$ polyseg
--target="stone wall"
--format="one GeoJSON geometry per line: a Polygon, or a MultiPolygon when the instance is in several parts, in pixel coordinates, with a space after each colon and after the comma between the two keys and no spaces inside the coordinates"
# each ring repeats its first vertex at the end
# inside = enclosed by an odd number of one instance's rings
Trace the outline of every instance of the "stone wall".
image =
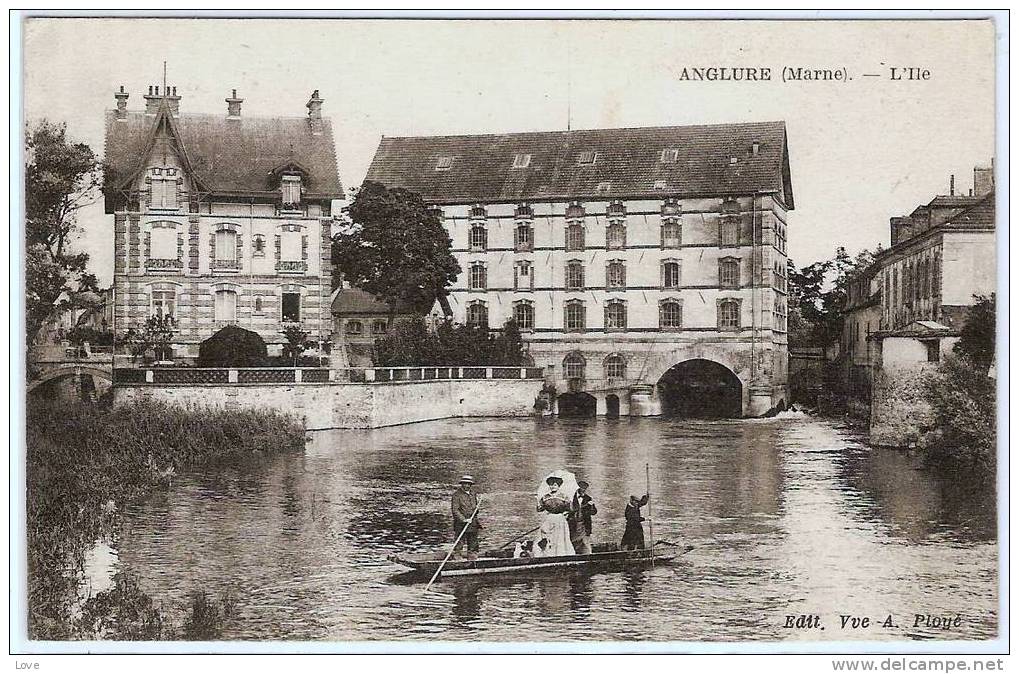
{"type": "Polygon", "coordinates": [[[932,424],[932,411],[926,400],[926,373],[932,367],[918,365],[913,368],[900,368],[875,372],[871,404],[870,441],[876,445],[903,447],[915,447],[924,429],[932,424]]]}
{"type": "Polygon", "coordinates": [[[374,428],[446,418],[500,416],[526,416],[534,413],[533,406],[542,384],[541,380],[447,380],[437,381],[383,383],[261,384],[183,385],[117,384],[114,395],[115,405],[143,399],[152,399],[183,406],[220,407],[228,409],[271,408],[300,415],[309,430],[337,428],[374,428]]]}

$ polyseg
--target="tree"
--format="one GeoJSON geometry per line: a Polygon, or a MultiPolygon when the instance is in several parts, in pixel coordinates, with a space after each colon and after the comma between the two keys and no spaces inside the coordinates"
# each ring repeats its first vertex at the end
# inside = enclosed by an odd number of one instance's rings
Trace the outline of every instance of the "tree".
{"type": "Polygon", "coordinates": [[[959,339],[953,349],[955,353],[969,359],[980,372],[986,373],[994,359],[996,342],[995,327],[996,312],[995,303],[995,293],[988,296],[974,296],[975,303],[970,309],[959,339]]]}
{"type": "Polygon", "coordinates": [[[143,356],[149,349],[153,350],[154,359],[158,361],[169,360],[172,356],[172,342],[176,325],[172,317],[160,315],[147,319],[142,330],[129,329],[119,341],[128,347],[134,361],[143,356]]]}
{"type": "Polygon", "coordinates": [[[363,184],[346,211],[350,221],[344,230],[334,236],[332,247],[334,269],[333,288],[338,287],[341,279],[378,297],[394,308],[405,305],[420,313],[427,313],[437,299],[448,294],[447,288],[462,271],[451,251],[451,242],[437,213],[429,208],[418,195],[403,189],[389,189],[378,183],[368,181],[363,184]]]}
{"type": "Polygon", "coordinates": [[[26,328],[28,343],[33,343],[42,327],[55,312],[71,307],[86,306],[86,293],[98,292],[96,277],[86,271],[88,254],[69,252],[68,247],[77,229],[76,222],[78,211],[96,200],[99,194],[101,167],[98,157],[88,145],[67,141],[65,125],[42,120],[27,127],[26,134],[26,217],[26,328]]]}
{"type": "Polygon", "coordinates": [[[293,364],[296,368],[301,355],[306,349],[313,347],[307,339],[310,333],[306,332],[296,325],[288,325],[282,332],[286,342],[284,346],[284,355],[293,359],[293,364]]]}
{"type": "Polygon", "coordinates": [[[863,250],[852,259],[844,247],[839,246],[833,259],[816,262],[798,271],[790,258],[787,263],[790,296],[789,307],[790,320],[789,325],[790,344],[796,346],[812,345],[826,348],[838,342],[842,331],[847,294],[848,282],[852,275],[866,269],[873,261],[880,247],[874,252],[863,250]]]}
{"type": "Polygon", "coordinates": [[[986,375],[986,369],[980,371],[971,360],[948,355],[925,381],[926,399],[933,412],[934,425],[922,435],[921,444],[929,461],[940,465],[977,464],[993,469],[996,459],[996,380],[986,375]]]}

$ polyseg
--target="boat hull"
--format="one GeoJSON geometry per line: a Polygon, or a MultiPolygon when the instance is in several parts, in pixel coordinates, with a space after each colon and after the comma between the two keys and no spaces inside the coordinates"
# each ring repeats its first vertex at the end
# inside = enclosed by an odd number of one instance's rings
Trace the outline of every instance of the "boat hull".
{"type": "Polygon", "coordinates": [[[656,563],[667,563],[678,555],[670,549],[655,549],[653,557],[650,549],[626,551],[609,544],[597,546],[591,554],[583,555],[540,557],[513,557],[511,551],[487,551],[476,559],[452,558],[442,565],[445,555],[389,555],[389,560],[412,569],[430,578],[441,566],[440,578],[528,572],[540,572],[562,569],[588,568],[605,569],[649,566],[656,563]]]}

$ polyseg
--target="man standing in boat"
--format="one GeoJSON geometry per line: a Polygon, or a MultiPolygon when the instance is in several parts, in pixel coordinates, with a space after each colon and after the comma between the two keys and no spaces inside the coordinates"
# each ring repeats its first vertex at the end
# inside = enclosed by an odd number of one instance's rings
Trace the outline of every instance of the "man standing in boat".
{"type": "Polygon", "coordinates": [[[577,555],[591,554],[592,516],[598,512],[591,496],[587,494],[588,482],[580,480],[573,500],[573,504],[569,517],[571,540],[577,555]]]}
{"type": "Polygon", "coordinates": [[[645,546],[644,534],[642,522],[646,519],[640,514],[640,508],[648,504],[650,495],[646,494],[641,498],[631,495],[625,510],[626,525],[621,543],[621,548],[625,550],[630,550],[643,549],[645,546]]]}
{"type": "Polygon", "coordinates": [[[465,544],[468,558],[476,558],[479,548],[479,531],[481,527],[477,513],[478,505],[477,495],[473,492],[474,478],[469,475],[464,475],[461,479],[458,487],[453,493],[451,501],[451,508],[453,520],[454,536],[460,538],[453,551],[458,553],[465,544]],[[462,531],[464,536],[459,537],[462,531]]]}

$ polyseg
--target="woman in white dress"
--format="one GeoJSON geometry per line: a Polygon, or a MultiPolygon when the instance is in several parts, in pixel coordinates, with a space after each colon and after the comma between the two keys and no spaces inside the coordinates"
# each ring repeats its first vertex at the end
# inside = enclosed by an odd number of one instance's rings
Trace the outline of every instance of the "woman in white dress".
{"type": "Polygon", "coordinates": [[[555,476],[549,476],[546,480],[547,492],[539,498],[536,511],[546,513],[540,528],[540,535],[533,552],[534,556],[540,556],[544,557],[574,555],[575,551],[571,541],[567,517],[572,505],[572,496],[562,491],[563,479],[555,476]]]}

